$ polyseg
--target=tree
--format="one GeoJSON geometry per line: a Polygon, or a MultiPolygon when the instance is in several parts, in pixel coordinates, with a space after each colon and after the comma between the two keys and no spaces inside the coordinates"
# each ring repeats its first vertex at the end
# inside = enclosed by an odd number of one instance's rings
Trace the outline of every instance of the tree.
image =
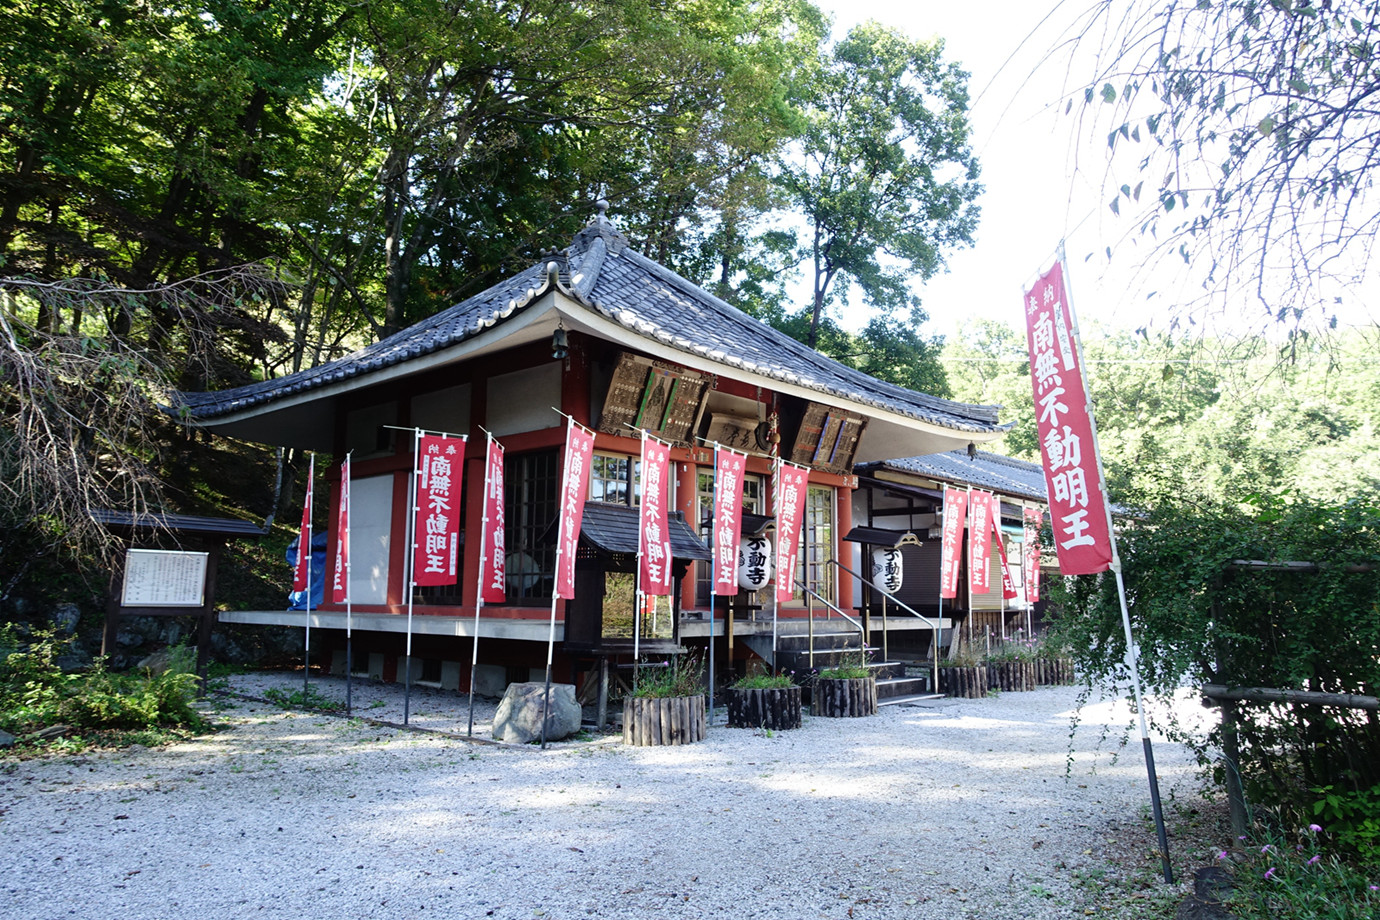
{"type": "Polygon", "coordinates": [[[1015,425],[1003,439],[989,448],[1026,460],[1039,461],[1039,446],[1033,405],[1026,338],[1023,330],[991,320],[978,319],[963,323],[956,335],[945,341],[942,362],[956,398],[971,403],[1003,406],[1002,418],[1015,425]]]}
{"type": "Polygon", "coordinates": [[[813,285],[806,344],[816,346],[828,305],[842,298],[835,283],[856,284],[870,305],[885,312],[901,307],[920,307],[909,286],[915,276],[925,280],[943,268],[946,248],[969,243],[977,221],[978,165],[968,145],[966,73],[942,60],[943,41],[911,42],[896,32],[873,23],[854,28],[808,79],[801,90],[806,126],[797,151],[781,164],[778,180],[792,205],[805,215],[807,239],[801,252],[813,285]]]}
{"type": "Polygon", "coordinates": [[[54,554],[66,559],[106,555],[115,542],[91,516],[94,509],[111,509],[141,514],[166,510],[157,464],[173,420],[160,410],[177,380],[168,370],[215,360],[214,342],[225,335],[221,305],[268,295],[281,284],[251,268],[205,274],[176,284],[137,291],[87,279],[56,283],[21,277],[0,277],[0,494],[0,597],[7,595],[13,584],[38,557],[54,554]],[[179,321],[178,350],[186,355],[176,362],[101,329],[104,322],[142,299],[155,299],[179,321]],[[38,329],[37,317],[60,313],[84,315],[80,328],[38,329]]]}
{"type": "Polygon", "coordinates": [[[1129,174],[1113,180],[1112,211],[1127,210],[1138,230],[1160,252],[1188,264],[1212,296],[1256,298],[1268,318],[1300,325],[1333,325],[1340,300],[1375,280],[1369,257],[1380,222],[1380,205],[1373,188],[1380,157],[1380,111],[1373,102],[1380,85],[1380,4],[1373,0],[1141,0],[1131,6],[1100,0],[1073,29],[1080,35],[1111,35],[1098,59],[1106,62],[1084,96],[1089,105],[1107,106],[1112,114],[1107,139],[1115,154],[1112,170],[1129,174]]]}
{"type": "MultiPolygon", "coordinates": [[[[1380,555],[1380,509],[1366,498],[1338,505],[1306,501],[1237,503],[1162,495],[1162,500],[1122,528],[1119,549],[1139,656],[1141,680],[1152,694],[1171,698],[1187,682],[1370,695],[1380,680],[1380,582],[1373,573],[1380,555]]],[[[1236,716],[1241,777],[1250,801],[1283,806],[1288,820],[1313,821],[1318,803],[1334,792],[1371,817],[1380,779],[1380,723],[1364,711],[1298,705],[1282,712],[1278,707],[1239,707],[1236,716]]],[[[1102,575],[1053,580],[1054,629],[1088,681],[1123,687],[1129,683],[1126,642],[1115,581],[1102,575]]],[[[1207,764],[1223,747],[1220,725],[1206,737],[1170,723],[1167,727],[1207,764]]],[[[1326,820],[1329,835],[1345,829],[1326,820]]],[[[1373,825],[1367,842],[1376,844],[1373,825]]]]}

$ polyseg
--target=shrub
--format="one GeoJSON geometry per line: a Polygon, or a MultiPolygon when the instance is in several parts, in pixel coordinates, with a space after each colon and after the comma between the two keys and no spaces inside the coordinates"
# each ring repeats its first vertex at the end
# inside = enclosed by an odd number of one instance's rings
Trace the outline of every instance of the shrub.
{"type": "MultiPolygon", "coordinates": [[[[1380,582],[1373,571],[1380,554],[1380,506],[1364,501],[1335,505],[1256,498],[1256,505],[1232,505],[1161,497],[1156,506],[1124,524],[1118,539],[1128,603],[1140,648],[1141,678],[1149,694],[1169,695],[1188,682],[1371,695],[1380,684],[1380,582]],[[1263,561],[1272,565],[1240,565],[1236,560],[1263,561]]],[[[1310,821],[1318,787],[1366,791],[1380,785],[1380,724],[1359,711],[1331,707],[1239,704],[1236,708],[1240,774],[1248,799],[1310,821]]],[[[1104,575],[1052,580],[1057,632],[1088,681],[1122,688],[1128,684],[1125,640],[1114,578],[1104,575]]],[[[1194,746],[1205,764],[1221,749],[1221,727],[1205,740],[1169,727],[1172,735],[1194,746]]]]}
{"type": "Polygon", "coordinates": [[[642,666],[639,670],[634,691],[631,695],[636,698],[664,698],[699,695],[705,693],[705,681],[704,664],[698,655],[691,653],[674,657],[670,663],[661,667],[642,666]]]}
{"type": "Polygon", "coordinates": [[[0,662],[0,728],[20,736],[54,725],[65,725],[77,732],[133,731],[154,728],[179,727],[201,729],[205,720],[194,707],[198,680],[193,670],[193,652],[183,647],[173,653],[167,672],[132,675],[109,673],[100,659],[86,672],[66,674],[56,663],[67,642],[50,631],[37,632],[27,648],[22,647],[12,630],[6,630],[0,643],[8,652],[0,662]]]}
{"type": "Polygon", "coordinates": [[[1353,791],[1340,790],[1331,786],[1317,788],[1312,791],[1320,797],[1313,807],[1314,818],[1325,827],[1340,847],[1365,862],[1380,866],[1380,785],[1368,789],[1353,791]]]}

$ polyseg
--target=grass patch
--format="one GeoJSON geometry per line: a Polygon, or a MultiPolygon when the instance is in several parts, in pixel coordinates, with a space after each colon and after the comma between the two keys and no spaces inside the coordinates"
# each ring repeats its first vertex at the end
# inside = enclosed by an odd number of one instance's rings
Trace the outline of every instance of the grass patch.
{"type": "Polygon", "coordinates": [[[286,691],[276,688],[270,688],[264,692],[264,698],[284,708],[299,709],[311,709],[332,711],[344,709],[344,701],[320,693],[315,687],[307,686],[306,688],[290,691],[286,691]]]}
{"type": "Polygon", "coordinates": [[[760,673],[750,675],[740,678],[731,684],[732,689],[748,690],[757,689],[784,689],[797,686],[791,674],[780,674],[760,673]]]}
{"type": "Polygon", "coordinates": [[[670,663],[660,667],[641,667],[636,679],[636,687],[631,695],[635,698],[667,698],[699,695],[705,693],[705,668],[703,660],[693,652],[673,657],[670,663]]]}
{"type": "Polygon", "coordinates": [[[1380,918],[1380,865],[1347,861],[1325,845],[1324,828],[1316,823],[1287,833],[1276,829],[1260,832],[1234,852],[1220,851],[1217,857],[1228,865],[1236,884],[1227,902],[1232,913],[1241,920],[1292,920],[1380,918]]]}

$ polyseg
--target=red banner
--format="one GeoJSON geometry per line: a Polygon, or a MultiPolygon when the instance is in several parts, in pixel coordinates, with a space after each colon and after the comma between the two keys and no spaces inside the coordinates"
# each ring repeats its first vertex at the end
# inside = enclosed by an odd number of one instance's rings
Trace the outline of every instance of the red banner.
{"type": "Polygon", "coordinates": [[[427,435],[417,439],[416,500],[414,524],[414,554],[413,583],[418,586],[452,585],[458,580],[458,548],[460,505],[465,438],[427,435]]]}
{"type": "Polygon", "coordinates": [[[594,440],[593,432],[571,422],[568,428],[561,497],[558,553],[555,585],[556,597],[571,600],[574,596],[574,576],[576,557],[585,501],[587,495],[594,440]]]}
{"type": "Polygon", "coordinates": [[[945,489],[944,495],[941,568],[941,598],[956,598],[959,584],[962,541],[966,521],[968,496],[965,490],[945,489]]]}
{"type": "Polygon", "coordinates": [[[350,545],[349,528],[351,473],[351,461],[348,453],[341,465],[341,479],[337,519],[335,564],[333,574],[331,599],[333,604],[345,604],[349,602],[349,557],[350,545]]]}
{"type": "Polygon", "coordinates": [[[502,446],[490,436],[487,447],[482,534],[481,539],[481,594],[483,602],[501,604],[506,601],[505,563],[504,450],[502,446]]]}
{"type": "Polygon", "coordinates": [[[795,586],[795,576],[802,522],[807,495],[808,469],[783,462],[778,465],[775,488],[777,510],[776,521],[777,542],[776,549],[776,600],[780,603],[789,602],[793,597],[795,586]]]}
{"type": "Polygon", "coordinates": [[[1002,579],[1003,598],[1009,600],[1017,598],[1019,594],[1015,587],[1011,572],[1005,547],[1005,539],[999,526],[1000,508],[1000,499],[992,495],[993,505],[992,531],[998,550],[1002,579]]]}
{"type": "Polygon", "coordinates": [[[667,510],[669,475],[669,445],[645,434],[642,439],[641,476],[642,488],[639,521],[640,584],[642,590],[646,595],[661,596],[670,595],[672,590],[672,559],[667,510]]]}
{"type": "MultiPolygon", "coordinates": [[[[307,591],[310,576],[312,529],[314,473],[314,454],[309,461],[309,473],[299,534],[295,568],[293,590],[298,592],[307,591]]],[[[312,606],[310,595],[306,602],[307,609],[312,606]]]]}
{"type": "Polygon", "coordinates": [[[1032,605],[1040,600],[1040,552],[1039,539],[1043,513],[1039,508],[1025,508],[1024,513],[1024,521],[1025,535],[1023,564],[1026,599],[1032,605]]]}
{"type": "Polygon", "coordinates": [[[986,593],[991,590],[990,579],[990,561],[992,518],[992,493],[972,491],[969,501],[969,587],[972,594],[986,593]]]}
{"type": "Polygon", "coordinates": [[[1093,429],[1081,359],[1074,335],[1074,324],[1063,277],[1062,264],[1057,262],[1026,295],[1025,307],[1033,393],[1055,543],[1062,574],[1091,574],[1108,570],[1112,557],[1107,504],[1096,455],[1093,429]]]}
{"type": "Polygon", "coordinates": [[[727,449],[720,449],[716,457],[713,532],[714,561],[713,566],[713,594],[734,596],[738,590],[737,565],[741,534],[742,499],[747,457],[727,449]]]}

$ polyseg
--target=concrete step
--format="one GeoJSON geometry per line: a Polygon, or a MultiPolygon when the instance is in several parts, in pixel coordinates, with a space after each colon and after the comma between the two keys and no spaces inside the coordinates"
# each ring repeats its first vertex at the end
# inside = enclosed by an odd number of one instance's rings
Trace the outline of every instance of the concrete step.
{"type": "Polygon", "coordinates": [[[878,707],[943,699],[943,694],[920,694],[918,695],[911,695],[882,698],[879,694],[878,707]]]}
{"type": "Polygon", "coordinates": [[[876,680],[877,694],[879,701],[883,699],[917,695],[930,692],[929,681],[927,677],[893,677],[876,680]]]}

